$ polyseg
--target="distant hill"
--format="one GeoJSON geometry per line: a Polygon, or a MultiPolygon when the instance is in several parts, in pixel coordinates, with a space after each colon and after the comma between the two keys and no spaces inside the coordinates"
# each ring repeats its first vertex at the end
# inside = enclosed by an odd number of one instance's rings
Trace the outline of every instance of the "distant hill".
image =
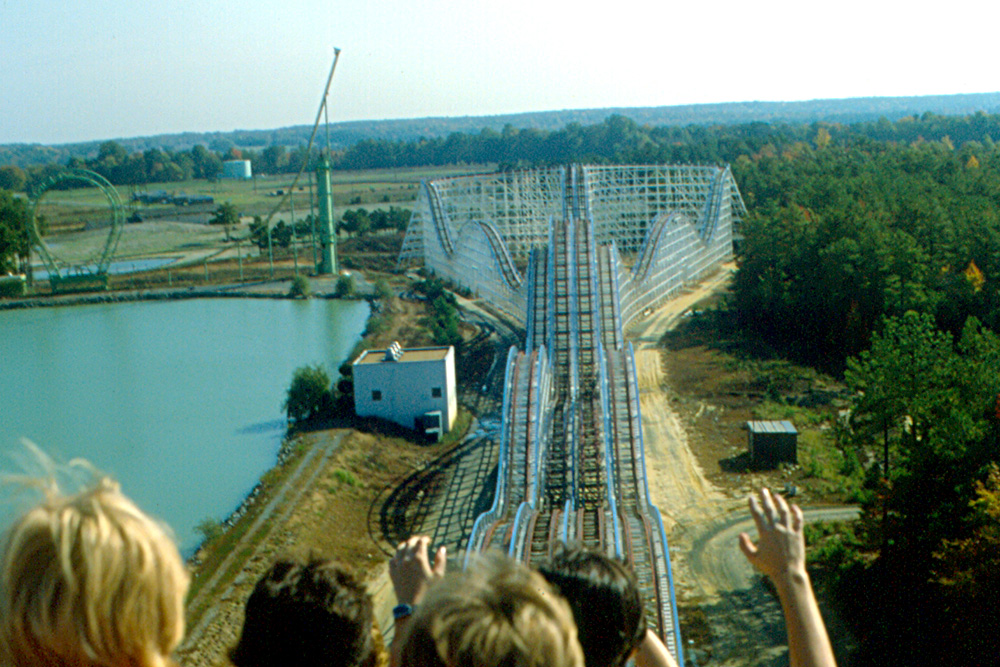
{"type": "MultiPolygon", "coordinates": [[[[656,126],[701,125],[731,125],[758,122],[796,124],[818,122],[845,123],[876,120],[883,117],[892,120],[928,112],[944,115],[967,115],[977,112],[1000,113],[1000,92],[989,93],[904,97],[879,97],[815,100],[799,102],[743,102],[636,108],[612,108],[539,112],[488,116],[442,117],[332,123],[328,129],[331,148],[343,149],[365,139],[405,141],[446,136],[453,133],[477,133],[487,128],[498,131],[507,125],[522,129],[559,130],[572,123],[583,125],[596,124],[615,114],[627,117],[642,125],[656,126]]],[[[216,151],[224,151],[233,146],[258,149],[271,145],[299,146],[307,144],[311,126],[301,125],[271,130],[238,130],[230,132],[186,133],[115,139],[131,153],[156,148],[178,151],[200,144],[216,151]]],[[[9,164],[20,166],[55,162],[64,163],[71,157],[94,158],[102,141],[47,146],[38,144],[0,144],[0,165],[9,164]]],[[[326,143],[324,131],[316,139],[326,143]]]]}

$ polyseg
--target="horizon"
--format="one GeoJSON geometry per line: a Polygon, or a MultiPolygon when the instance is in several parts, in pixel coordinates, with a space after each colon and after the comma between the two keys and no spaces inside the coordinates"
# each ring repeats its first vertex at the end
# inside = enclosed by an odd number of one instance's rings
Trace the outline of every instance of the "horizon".
{"type": "MultiPolygon", "coordinates": [[[[902,96],[872,96],[837,98],[814,98],[803,100],[746,100],[668,105],[621,107],[602,107],[543,109],[494,114],[472,114],[438,115],[392,118],[340,120],[330,120],[330,126],[357,123],[404,122],[426,120],[443,120],[489,118],[538,114],[549,114],[600,111],[621,111],[734,105],[806,104],[816,102],[848,102],[856,100],[899,99],[913,99],[991,95],[1000,95],[1000,90],[963,93],[930,93],[922,95],[902,96]]],[[[276,131],[301,127],[311,127],[312,122],[304,122],[269,127],[252,128],[238,127],[229,129],[187,130],[128,136],[104,137],[59,143],[19,142],[0,143],[0,146],[30,146],[59,147],[99,143],[110,141],[130,141],[185,134],[228,134],[238,132],[261,132],[276,131]]]]}
{"type": "MultiPolygon", "coordinates": [[[[607,14],[516,0],[501,4],[428,0],[419,7],[387,0],[332,4],[317,0],[244,4],[229,0],[206,0],[193,11],[184,3],[140,8],[120,0],[95,5],[78,0],[4,0],[0,5],[0,38],[12,60],[1,72],[0,143],[55,145],[174,134],[264,130],[313,124],[336,46],[342,50],[329,95],[330,122],[477,117],[565,110],[665,107],[714,104],[973,94],[996,87],[989,40],[970,40],[962,32],[942,30],[939,20],[852,0],[830,9],[777,0],[751,6],[734,2],[654,7],[627,0],[607,14]],[[689,27],[712,26],[710,41],[689,27]],[[918,48],[933,41],[934,50],[918,48]]],[[[949,9],[984,19],[992,10],[961,0],[949,9]]]]}

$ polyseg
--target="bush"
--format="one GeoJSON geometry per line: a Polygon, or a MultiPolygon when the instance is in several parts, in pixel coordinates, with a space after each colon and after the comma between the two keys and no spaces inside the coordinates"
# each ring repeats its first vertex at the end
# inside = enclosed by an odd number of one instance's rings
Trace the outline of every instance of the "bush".
{"type": "Polygon", "coordinates": [[[299,422],[306,421],[322,415],[330,414],[333,406],[333,398],[331,394],[331,380],[326,371],[320,365],[314,366],[304,366],[295,370],[283,407],[286,412],[289,421],[299,422]]]}
{"type": "Polygon", "coordinates": [[[0,297],[17,297],[24,296],[26,292],[26,282],[22,277],[18,276],[12,277],[0,277],[0,297]]]}
{"type": "Polygon", "coordinates": [[[392,297],[393,292],[387,281],[382,277],[375,282],[375,296],[377,300],[385,301],[392,297]]]}
{"type": "Polygon", "coordinates": [[[348,275],[340,275],[337,280],[335,288],[335,293],[337,297],[344,298],[348,298],[354,295],[355,288],[353,276],[348,275]]]}
{"type": "Polygon", "coordinates": [[[307,277],[303,275],[296,275],[293,279],[288,293],[290,297],[297,298],[301,298],[308,297],[311,290],[309,281],[307,277]]]}
{"type": "Polygon", "coordinates": [[[202,535],[204,543],[209,543],[221,537],[224,531],[222,524],[216,518],[209,517],[204,519],[196,525],[195,530],[202,535]]]}
{"type": "Polygon", "coordinates": [[[335,480],[341,484],[345,484],[354,487],[358,485],[358,482],[355,476],[349,471],[339,468],[333,472],[335,480]]]}

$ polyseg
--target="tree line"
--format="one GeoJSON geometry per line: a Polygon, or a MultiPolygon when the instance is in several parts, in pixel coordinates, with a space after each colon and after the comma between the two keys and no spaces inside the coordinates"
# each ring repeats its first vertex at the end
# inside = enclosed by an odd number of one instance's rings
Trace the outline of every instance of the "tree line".
{"type": "Polygon", "coordinates": [[[970,141],[958,149],[946,138],[939,141],[918,140],[910,144],[857,139],[796,145],[779,152],[767,149],[737,159],[731,166],[749,212],[743,223],[739,258],[740,268],[735,283],[735,304],[743,326],[794,357],[833,372],[843,371],[845,360],[867,348],[872,334],[884,317],[900,316],[910,310],[931,314],[942,328],[957,336],[970,315],[995,330],[1000,323],[1000,212],[1000,150],[991,145],[970,141]]]}
{"type": "MultiPolygon", "coordinates": [[[[201,144],[185,151],[172,151],[165,149],[150,149],[140,152],[128,153],[122,145],[112,140],[100,144],[97,155],[91,158],[72,157],[65,165],[51,163],[31,166],[26,168],[10,165],[0,166],[0,188],[12,191],[29,192],[54,174],[66,169],[85,169],[98,173],[115,186],[139,186],[154,183],[169,183],[195,179],[216,180],[221,174],[224,160],[249,159],[255,173],[275,174],[284,173],[297,173],[304,163],[315,168],[316,154],[311,156],[304,146],[289,150],[283,146],[271,146],[259,151],[243,151],[234,147],[222,152],[213,152],[201,144]]],[[[80,186],[70,182],[59,185],[66,188],[80,186]]]]}
{"type": "Polygon", "coordinates": [[[1000,339],[995,333],[1000,323],[1000,153],[991,138],[993,119],[980,115],[953,120],[927,115],[893,124],[873,123],[850,128],[804,127],[800,138],[774,136],[753,153],[738,156],[731,165],[749,211],[741,227],[731,307],[742,335],[774,351],[842,377],[851,391],[850,411],[838,430],[838,445],[864,468],[861,521],[827,536],[817,555],[860,643],[858,665],[920,664],[957,658],[961,664],[992,664],[1000,646],[1000,613],[994,604],[1000,583],[1000,339]]]}
{"type": "MultiPolygon", "coordinates": [[[[620,108],[578,109],[471,117],[437,117],[372,121],[348,121],[331,123],[323,132],[323,140],[334,150],[343,150],[364,139],[407,141],[445,137],[454,133],[474,134],[487,127],[498,132],[507,126],[555,131],[571,124],[594,125],[613,115],[623,115],[643,126],[657,127],[702,125],[709,126],[737,125],[757,121],[774,124],[785,123],[800,125],[818,122],[847,124],[878,120],[883,117],[893,120],[926,112],[961,117],[982,110],[991,113],[1000,112],[1000,92],[912,97],[880,97],[814,100],[794,102],[744,102],[620,108]]],[[[257,150],[274,144],[293,147],[307,144],[312,131],[310,124],[275,129],[222,132],[190,132],[118,139],[129,152],[142,152],[152,148],[176,152],[189,150],[192,146],[200,144],[223,156],[232,148],[257,150]]],[[[72,157],[89,157],[97,152],[100,141],[49,146],[37,144],[0,144],[0,163],[21,166],[50,163],[65,163],[72,157]]]]}
{"type": "MultiPolygon", "coordinates": [[[[500,130],[487,127],[475,132],[454,132],[448,135],[411,140],[363,139],[333,153],[332,168],[342,170],[471,164],[499,164],[503,169],[579,162],[592,163],[646,163],[707,164],[732,163],[744,156],[797,154],[821,145],[910,144],[917,142],[946,142],[959,147],[973,143],[992,151],[994,137],[1000,138],[1000,115],[981,112],[964,116],[946,116],[927,112],[918,116],[853,123],[782,123],[754,122],[730,125],[644,126],[622,115],[612,115],[599,123],[588,125],[572,122],[558,130],[520,129],[508,123],[500,130]]],[[[129,153],[119,142],[102,142],[93,158],[72,157],[66,164],[47,163],[24,168],[11,165],[0,166],[0,188],[21,192],[65,166],[84,168],[97,172],[116,185],[136,185],[218,177],[224,159],[249,159],[254,174],[296,174],[303,165],[313,169],[318,152],[310,153],[303,144],[293,147],[277,143],[259,149],[230,146],[216,150],[199,144],[188,150],[150,149],[129,153]]]]}

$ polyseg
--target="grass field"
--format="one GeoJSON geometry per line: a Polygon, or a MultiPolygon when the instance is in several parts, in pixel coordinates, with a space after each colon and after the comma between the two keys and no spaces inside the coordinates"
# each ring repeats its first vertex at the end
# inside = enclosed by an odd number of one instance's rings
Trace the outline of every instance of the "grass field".
{"type": "MultiPolygon", "coordinates": [[[[122,261],[169,255],[200,260],[232,247],[223,229],[206,224],[220,203],[229,202],[235,204],[245,223],[232,232],[238,238],[248,234],[247,223],[255,216],[288,223],[300,220],[314,210],[315,180],[313,173],[305,172],[289,197],[282,196],[291,189],[295,175],[263,176],[250,180],[191,181],[150,184],[135,188],[120,185],[117,189],[127,217],[138,211],[144,222],[125,225],[114,258],[122,261]],[[171,194],[206,195],[213,197],[214,204],[179,206],[171,204],[136,204],[131,201],[133,192],[155,192],[161,190],[171,194]]],[[[46,225],[45,242],[58,261],[73,264],[85,263],[99,256],[107,240],[111,220],[110,207],[104,194],[94,187],[46,192],[37,208],[46,225]]],[[[397,207],[410,208],[418,197],[420,180],[493,171],[494,165],[475,165],[463,167],[431,167],[395,170],[336,171],[331,173],[335,220],[340,220],[345,210],[363,207],[369,210],[397,207]]]]}

